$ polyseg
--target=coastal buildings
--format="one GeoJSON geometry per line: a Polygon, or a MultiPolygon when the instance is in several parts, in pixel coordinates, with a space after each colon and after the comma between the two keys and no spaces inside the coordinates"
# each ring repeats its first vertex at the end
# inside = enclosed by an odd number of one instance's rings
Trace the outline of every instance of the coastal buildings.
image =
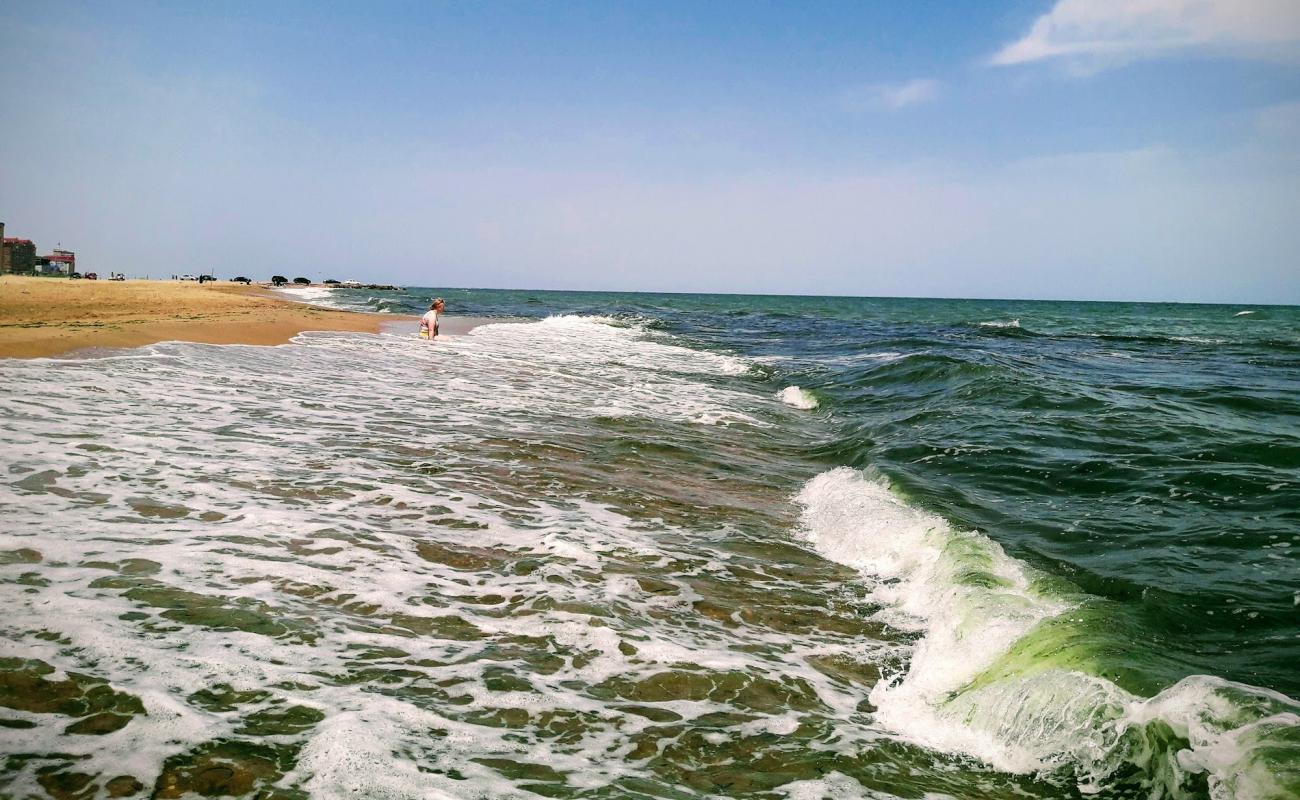
{"type": "Polygon", "coordinates": [[[30,240],[14,237],[3,237],[3,223],[0,223],[0,270],[0,274],[32,274],[36,271],[37,259],[35,244],[30,240]]]}
{"type": "Polygon", "coordinates": [[[35,244],[29,239],[4,236],[5,228],[4,222],[0,223],[0,274],[55,274],[70,275],[76,272],[76,257],[73,251],[55,248],[49,255],[38,256],[35,244]]]}
{"type": "Polygon", "coordinates": [[[46,274],[61,274],[70,275],[76,272],[75,252],[56,248],[48,255],[40,256],[37,260],[37,271],[46,274]]]}

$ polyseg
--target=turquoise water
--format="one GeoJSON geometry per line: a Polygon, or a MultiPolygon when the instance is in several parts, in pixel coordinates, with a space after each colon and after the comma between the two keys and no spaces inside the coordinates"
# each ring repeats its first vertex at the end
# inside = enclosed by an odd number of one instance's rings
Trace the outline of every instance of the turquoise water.
{"type": "Polygon", "coordinates": [[[807,797],[953,796],[1292,797],[1300,786],[1300,450],[1300,308],[416,289],[407,292],[315,291],[307,300],[340,307],[415,314],[440,294],[450,314],[511,320],[428,346],[401,329],[379,337],[309,333],[282,349],[163,344],[114,358],[4,363],[3,438],[9,458],[0,564],[10,607],[0,703],[6,781],[35,792],[57,778],[104,792],[136,780],[142,793],[277,791],[310,796],[807,797]]]}

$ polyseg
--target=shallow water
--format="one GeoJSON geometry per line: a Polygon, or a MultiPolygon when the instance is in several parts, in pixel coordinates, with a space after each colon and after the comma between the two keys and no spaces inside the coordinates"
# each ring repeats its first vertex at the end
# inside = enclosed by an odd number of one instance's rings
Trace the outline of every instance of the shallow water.
{"type": "MultiPolygon", "coordinates": [[[[1289,797],[1300,789],[1296,549],[1300,544],[1300,316],[1294,309],[439,291],[453,313],[528,319],[430,345],[407,335],[306,334],[276,349],[170,343],[91,360],[3,362],[0,562],[6,634],[0,667],[0,780],[14,796],[253,794],[286,797],[1066,797],[1289,797]]],[[[373,309],[375,292],[337,290],[311,300],[373,309]]],[[[435,289],[386,295],[388,310],[415,311],[435,289]]]]}

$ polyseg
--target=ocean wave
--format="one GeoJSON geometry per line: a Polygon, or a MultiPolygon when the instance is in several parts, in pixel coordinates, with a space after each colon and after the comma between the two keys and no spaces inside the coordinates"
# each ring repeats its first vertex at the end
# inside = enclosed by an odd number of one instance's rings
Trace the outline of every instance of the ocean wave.
{"type": "Polygon", "coordinates": [[[367,296],[364,302],[365,309],[377,313],[406,313],[410,314],[419,313],[417,308],[413,308],[409,303],[391,297],[375,296],[367,296]]]}
{"type": "Polygon", "coordinates": [[[979,533],[955,530],[943,519],[910,506],[883,482],[840,467],[809,480],[797,498],[802,507],[802,534],[823,556],[855,568],[877,582],[869,598],[883,621],[921,634],[905,671],[883,678],[869,693],[879,723],[923,747],[973,756],[1003,770],[1019,773],[1071,772],[1082,791],[1094,791],[1115,776],[1134,772],[1151,797],[1182,797],[1200,780],[1215,798],[1285,798],[1300,792],[1300,703],[1276,692],[1203,675],[1189,676],[1145,699],[1105,676],[1105,654],[1077,645],[1094,601],[1060,580],[1053,580],[1006,554],[998,544],[979,533]]]}
{"type": "Polygon", "coordinates": [[[588,337],[606,334],[612,330],[620,341],[639,341],[646,345],[645,351],[650,352],[656,347],[667,348],[677,356],[664,362],[675,364],[680,368],[689,365],[688,371],[702,371],[734,376],[748,374],[756,365],[748,360],[734,355],[689,348],[675,342],[655,341],[651,339],[672,339],[656,331],[657,320],[639,315],[631,316],[576,315],[552,315],[532,324],[538,325],[548,331],[563,331],[567,334],[588,337]],[[652,333],[657,336],[645,338],[652,333]]]}
{"type": "Polygon", "coordinates": [[[1197,344],[1225,344],[1228,340],[1217,338],[1188,335],[1184,336],[1175,335],[1168,337],[1169,340],[1197,344]]]}
{"type": "Polygon", "coordinates": [[[835,357],[818,359],[818,363],[840,366],[848,366],[868,362],[888,363],[904,359],[911,355],[896,351],[880,351],[874,352],[860,353],[835,357]]]}
{"type": "Polygon", "coordinates": [[[970,381],[998,374],[997,366],[970,359],[970,357],[927,352],[909,354],[896,359],[879,359],[880,366],[872,369],[869,375],[856,375],[854,381],[863,385],[878,388],[888,386],[908,387],[914,389],[936,382],[949,386],[953,381],[970,381]]]}
{"type": "Polygon", "coordinates": [[[353,307],[339,300],[335,295],[336,290],[332,287],[316,286],[283,286],[274,291],[294,301],[316,306],[337,310],[349,310],[353,307]]]}
{"type": "Polygon", "coordinates": [[[985,335],[1007,337],[1037,337],[1047,335],[1025,327],[1017,317],[1012,319],[980,321],[972,324],[967,323],[964,327],[975,330],[985,335]]]}
{"type": "Polygon", "coordinates": [[[1135,345],[1157,345],[1186,344],[1209,345],[1236,344],[1235,342],[1223,338],[1184,334],[1132,333],[1077,333],[1061,335],[1061,338],[1079,338],[1135,345]]]}
{"type": "Polygon", "coordinates": [[[582,314],[560,314],[546,317],[539,321],[545,324],[555,326],[567,326],[589,324],[598,324],[615,328],[628,329],[643,333],[663,328],[661,322],[656,318],[639,314],[593,315],[582,314]]]}
{"type": "Polygon", "coordinates": [[[568,414],[612,418],[628,416],[672,417],[708,424],[745,423],[764,425],[751,415],[738,410],[747,405],[740,394],[726,387],[701,383],[698,376],[731,376],[749,373],[752,364],[735,356],[694,349],[645,335],[644,328],[615,317],[571,315],[559,315],[528,323],[494,323],[477,327],[470,335],[449,341],[448,345],[465,354],[502,363],[514,363],[522,370],[534,370],[538,364],[548,370],[560,370],[567,392],[557,396],[554,386],[530,384],[496,401],[513,406],[517,397],[521,402],[556,404],[557,398],[577,404],[562,403],[568,414]]]}
{"type": "Polygon", "coordinates": [[[819,404],[817,397],[811,392],[796,386],[788,386],[775,395],[785,404],[800,410],[809,410],[816,409],[819,404]]]}

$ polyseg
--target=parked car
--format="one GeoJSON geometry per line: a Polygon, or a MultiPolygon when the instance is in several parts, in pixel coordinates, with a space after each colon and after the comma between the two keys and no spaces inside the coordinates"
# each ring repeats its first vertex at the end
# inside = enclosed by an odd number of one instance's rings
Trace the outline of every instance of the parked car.
{"type": "Polygon", "coordinates": [[[107,280],[114,281],[125,281],[125,277],[123,273],[111,273],[110,278],[107,280]]]}
{"type": "Polygon", "coordinates": [[[84,274],[84,278],[88,280],[97,280],[98,276],[96,272],[89,272],[84,274]]]}
{"type": "Polygon", "coordinates": [[[68,275],[70,279],[82,279],[82,274],[77,272],[72,272],[68,275]]]}
{"type": "Polygon", "coordinates": [[[277,287],[281,286],[287,283],[288,279],[283,276],[279,275],[273,275],[271,280],[272,285],[277,287]]]}
{"type": "Polygon", "coordinates": [[[340,281],[333,279],[327,279],[323,281],[323,285],[330,286],[340,286],[340,281]]]}
{"type": "Polygon", "coordinates": [[[238,276],[231,279],[232,282],[241,283],[247,285],[251,284],[251,280],[245,276],[238,276]]]}
{"type": "Polygon", "coordinates": [[[198,281],[198,276],[193,274],[185,274],[178,277],[180,281],[198,281]]]}

